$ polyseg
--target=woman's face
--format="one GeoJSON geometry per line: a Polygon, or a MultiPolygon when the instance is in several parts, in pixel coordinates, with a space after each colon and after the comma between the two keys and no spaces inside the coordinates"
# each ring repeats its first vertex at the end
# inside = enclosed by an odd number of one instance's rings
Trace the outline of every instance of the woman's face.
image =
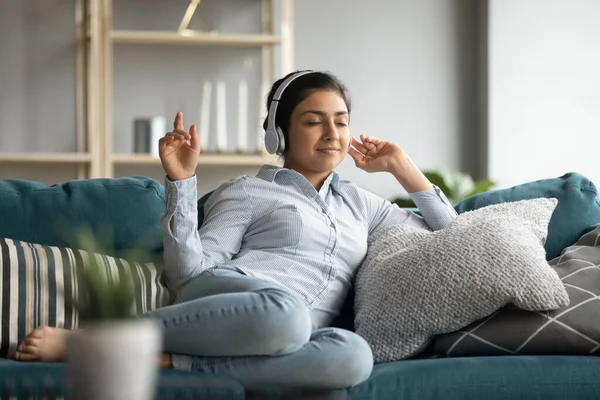
{"type": "Polygon", "coordinates": [[[314,92],[296,106],[291,116],[288,133],[288,150],[285,154],[285,162],[284,167],[296,170],[304,175],[313,174],[328,173],[339,165],[347,153],[350,140],[349,121],[348,111],[344,100],[334,91],[319,90],[314,92]]]}

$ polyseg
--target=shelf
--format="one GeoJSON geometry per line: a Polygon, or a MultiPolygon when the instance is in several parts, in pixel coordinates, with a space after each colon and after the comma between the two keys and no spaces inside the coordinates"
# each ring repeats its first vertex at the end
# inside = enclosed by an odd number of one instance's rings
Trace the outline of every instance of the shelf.
{"type": "Polygon", "coordinates": [[[91,163],[91,155],[88,153],[0,153],[0,163],[43,163],[66,164],[72,164],[91,163]]]}
{"type": "MultiPolygon", "coordinates": [[[[212,165],[235,166],[261,166],[265,164],[276,162],[277,158],[273,156],[256,154],[239,155],[235,154],[200,154],[198,165],[212,165]]],[[[111,158],[115,164],[141,164],[145,165],[154,164],[160,165],[160,159],[151,155],[141,154],[113,154],[111,158]]]]}
{"type": "Polygon", "coordinates": [[[175,45],[220,45],[243,46],[260,46],[280,44],[282,39],[278,35],[256,34],[231,34],[195,32],[187,32],[183,34],[167,31],[141,31],[119,30],[113,30],[111,33],[111,38],[114,44],[152,44],[175,45]]]}

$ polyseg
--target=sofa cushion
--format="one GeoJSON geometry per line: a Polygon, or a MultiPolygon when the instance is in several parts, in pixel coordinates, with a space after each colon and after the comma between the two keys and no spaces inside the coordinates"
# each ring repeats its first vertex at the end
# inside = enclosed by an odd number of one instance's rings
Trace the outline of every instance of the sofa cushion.
{"type": "MultiPolygon", "coordinates": [[[[67,393],[66,370],[64,363],[26,363],[0,359],[0,398],[4,399],[15,398],[19,399],[38,398],[52,399],[57,398],[65,398],[67,393]]],[[[161,370],[158,377],[155,399],[159,400],[166,399],[233,400],[245,398],[244,388],[237,382],[227,376],[169,370],[161,370]]]]}
{"type": "Polygon", "coordinates": [[[586,234],[572,246],[566,248],[560,256],[550,261],[550,264],[562,279],[570,298],[569,305],[553,311],[537,312],[516,309],[512,307],[503,308],[493,315],[455,332],[437,337],[431,347],[434,352],[448,356],[459,356],[556,354],[583,355],[600,354],[600,326],[598,322],[600,315],[600,226],[593,231],[586,234]]]}
{"type": "Polygon", "coordinates": [[[470,399],[503,400],[509,399],[536,400],[597,399],[600,392],[600,381],[598,377],[600,370],[600,358],[589,356],[507,356],[497,357],[448,358],[421,360],[410,360],[376,365],[370,379],[351,389],[348,397],[354,400],[461,400],[470,399]]]}
{"type": "Polygon", "coordinates": [[[561,254],[562,250],[576,242],[582,235],[588,231],[591,225],[600,223],[600,201],[595,185],[585,177],[576,173],[569,173],[557,178],[545,179],[526,183],[505,189],[481,193],[463,201],[455,207],[457,212],[461,213],[483,207],[488,205],[542,197],[559,199],[558,205],[553,215],[548,228],[548,236],[545,246],[547,254],[545,259],[550,260],[561,254]]]}
{"type": "Polygon", "coordinates": [[[459,215],[448,228],[433,232],[407,225],[394,226],[369,240],[368,253],[356,276],[356,332],[370,344],[376,362],[394,361],[410,357],[423,350],[431,338],[437,335],[454,331],[490,314],[510,303],[527,310],[548,310],[567,305],[569,299],[561,280],[547,264],[543,245],[547,232],[548,222],[557,203],[555,199],[542,198],[489,206],[459,215]]]}
{"type": "MultiPolygon", "coordinates": [[[[37,326],[44,325],[69,329],[76,329],[80,324],[76,307],[79,299],[77,277],[87,263],[88,255],[85,251],[61,247],[46,246],[0,238],[0,286],[1,290],[0,313],[0,357],[5,357],[16,350],[16,346],[37,326]]],[[[104,255],[95,255],[99,266],[104,268],[111,281],[124,277],[131,277],[135,299],[134,312],[139,315],[171,303],[171,295],[163,283],[161,272],[151,263],[128,262],[124,260],[104,255]]]]}
{"type": "Polygon", "coordinates": [[[143,177],[126,178],[74,180],[66,183],[47,186],[36,182],[21,180],[0,180],[0,237],[53,246],[70,246],[69,235],[73,230],[87,225],[95,232],[108,232],[112,234],[111,255],[120,255],[123,250],[140,249],[145,259],[159,259],[162,248],[162,234],[159,224],[159,220],[165,209],[164,187],[154,180],[143,177]]]}

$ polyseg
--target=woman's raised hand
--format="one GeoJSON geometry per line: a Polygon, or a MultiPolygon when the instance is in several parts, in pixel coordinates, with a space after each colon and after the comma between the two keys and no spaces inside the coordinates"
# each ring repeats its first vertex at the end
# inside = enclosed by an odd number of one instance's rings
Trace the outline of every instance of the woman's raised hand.
{"type": "Polygon", "coordinates": [[[398,146],[393,143],[374,137],[369,137],[364,135],[360,135],[360,141],[351,137],[353,148],[350,149],[348,154],[353,158],[357,167],[370,173],[375,172],[389,172],[393,173],[398,164],[402,162],[405,157],[404,151],[398,146]]]}
{"type": "Polygon", "coordinates": [[[168,176],[169,180],[173,181],[186,179],[194,176],[196,168],[198,163],[200,148],[198,136],[194,125],[190,126],[189,133],[184,130],[182,113],[178,112],[174,121],[174,129],[159,140],[159,155],[163,167],[168,176]]]}

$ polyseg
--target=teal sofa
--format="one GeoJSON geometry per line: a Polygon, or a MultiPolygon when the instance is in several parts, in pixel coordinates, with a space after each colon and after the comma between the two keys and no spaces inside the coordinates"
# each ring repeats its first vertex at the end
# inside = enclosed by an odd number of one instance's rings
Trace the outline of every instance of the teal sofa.
{"type": "MultiPolygon", "coordinates": [[[[259,399],[319,398],[372,400],[439,399],[530,399],[600,399],[600,359],[592,356],[513,356],[458,358],[445,358],[425,354],[416,359],[376,365],[370,379],[356,387],[329,393],[301,393],[296,396],[288,391],[266,388],[260,392],[249,393],[237,382],[225,376],[167,370],[161,370],[156,390],[156,399],[259,399]]],[[[164,190],[160,183],[145,177],[128,178],[73,181],[50,186],[28,181],[10,180],[0,181],[0,237],[54,246],[68,245],[55,231],[55,225],[50,223],[59,217],[74,224],[84,223],[96,230],[110,225],[115,228],[113,242],[115,256],[135,246],[146,260],[161,260],[162,236],[157,224],[164,209],[164,190]]],[[[556,178],[533,182],[507,189],[482,194],[466,200],[456,207],[459,213],[494,203],[544,196],[558,198],[559,204],[551,220],[546,248],[549,260],[600,222],[600,203],[595,186],[582,175],[572,173],[556,178]]],[[[64,364],[25,363],[0,358],[0,398],[56,397],[66,395],[64,364]]],[[[337,325],[349,329],[353,326],[352,298],[351,296],[337,325]]],[[[199,211],[210,192],[199,200],[199,211]]]]}

